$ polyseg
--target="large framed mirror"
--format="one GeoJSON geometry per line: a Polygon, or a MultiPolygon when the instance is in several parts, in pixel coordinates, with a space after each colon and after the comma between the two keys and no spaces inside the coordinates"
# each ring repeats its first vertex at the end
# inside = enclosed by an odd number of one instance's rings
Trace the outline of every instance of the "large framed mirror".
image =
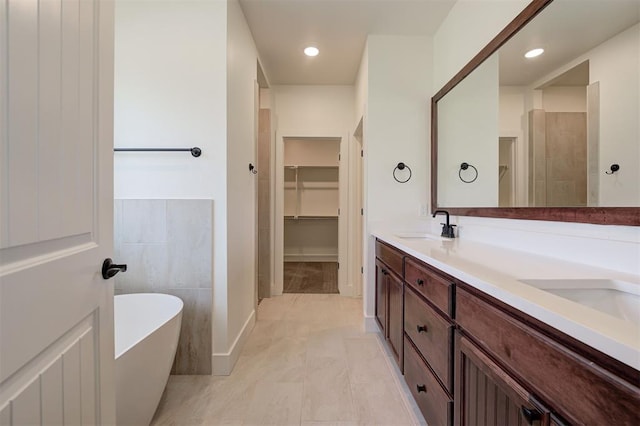
{"type": "Polygon", "coordinates": [[[445,209],[456,215],[640,226],[640,0],[534,0],[527,7],[432,98],[432,179],[431,183],[432,209],[445,209]],[[524,55],[535,49],[544,49],[541,55],[529,58],[524,55]]]}

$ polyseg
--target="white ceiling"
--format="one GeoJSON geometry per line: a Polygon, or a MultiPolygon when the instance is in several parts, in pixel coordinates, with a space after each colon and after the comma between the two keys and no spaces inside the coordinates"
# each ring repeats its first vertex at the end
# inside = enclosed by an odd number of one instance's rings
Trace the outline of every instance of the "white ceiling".
{"type": "Polygon", "coordinates": [[[387,35],[433,35],[454,4],[456,0],[239,0],[255,41],[264,71],[272,85],[296,84],[301,85],[349,85],[354,83],[368,34],[387,35]],[[310,45],[320,48],[320,54],[312,59],[302,53],[303,48],[310,45]]]}
{"type": "Polygon", "coordinates": [[[526,27],[500,48],[500,85],[528,85],[546,76],[563,65],[573,60],[624,30],[640,22],[640,0],[555,0],[529,23],[526,27]],[[533,59],[525,59],[523,55],[528,50],[540,47],[544,48],[546,53],[533,59]]]}

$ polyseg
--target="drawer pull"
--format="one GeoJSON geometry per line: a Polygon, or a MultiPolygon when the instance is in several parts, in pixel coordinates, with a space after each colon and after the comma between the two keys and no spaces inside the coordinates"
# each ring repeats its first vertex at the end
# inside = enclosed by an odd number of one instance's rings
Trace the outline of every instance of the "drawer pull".
{"type": "Polygon", "coordinates": [[[381,271],[383,275],[388,275],[389,273],[386,269],[382,269],[381,271]]]}
{"type": "Polygon", "coordinates": [[[417,285],[422,286],[424,285],[424,280],[422,279],[417,279],[416,281],[417,285]]]}
{"type": "Polygon", "coordinates": [[[417,326],[417,331],[418,333],[423,332],[425,332],[425,334],[428,330],[427,326],[425,325],[422,326],[420,325],[417,326]]]}
{"type": "Polygon", "coordinates": [[[417,385],[416,388],[417,386],[417,391],[418,393],[422,392],[426,393],[427,392],[426,385],[417,385]]]}
{"type": "Polygon", "coordinates": [[[522,415],[530,425],[534,423],[532,422],[538,421],[542,419],[542,416],[540,412],[534,408],[530,409],[524,406],[521,406],[521,411],[522,415]]]}

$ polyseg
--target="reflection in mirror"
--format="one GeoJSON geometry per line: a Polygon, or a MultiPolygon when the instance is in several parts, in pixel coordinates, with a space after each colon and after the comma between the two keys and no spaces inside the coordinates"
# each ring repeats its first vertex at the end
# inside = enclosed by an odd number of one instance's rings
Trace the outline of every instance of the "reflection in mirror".
{"type": "Polygon", "coordinates": [[[497,55],[493,55],[438,102],[438,202],[440,206],[453,207],[473,206],[490,207],[498,205],[498,169],[497,165],[498,149],[497,141],[499,137],[497,124],[499,119],[497,55]],[[476,180],[468,184],[475,176],[469,176],[474,169],[460,170],[463,162],[473,165],[477,172],[476,180]]]}
{"type": "Polygon", "coordinates": [[[639,207],[640,200],[640,0],[594,1],[555,0],[512,38],[437,102],[437,207],[593,207],[600,206],[639,207]],[[469,176],[459,168],[464,161],[477,167],[478,178],[471,183],[464,182],[469,176]],[[533,58],[525,58],[525,53],[535,48],[543,48],[545,53],[533,58]],[[619,171],[611,172],[611,164],[619,164],[619,171]]]}

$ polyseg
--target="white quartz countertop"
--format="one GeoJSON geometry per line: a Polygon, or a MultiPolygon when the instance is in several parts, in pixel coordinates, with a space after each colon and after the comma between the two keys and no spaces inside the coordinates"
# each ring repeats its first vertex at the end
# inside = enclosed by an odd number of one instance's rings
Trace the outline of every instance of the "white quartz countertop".
{"type": "Polygon", "coordinates": [[[565,261],[520,251],[507,249],[462,239],[447,240],[437,239],[401,238],[392,231],[373,231],[374,236],[466,283],[484,292],[606,354],[640,371],[640,324],[624,320],[558,296],[519,281],[529,279],[607,279],[624,281],[640,286],[640,276],[565,261]]]}

